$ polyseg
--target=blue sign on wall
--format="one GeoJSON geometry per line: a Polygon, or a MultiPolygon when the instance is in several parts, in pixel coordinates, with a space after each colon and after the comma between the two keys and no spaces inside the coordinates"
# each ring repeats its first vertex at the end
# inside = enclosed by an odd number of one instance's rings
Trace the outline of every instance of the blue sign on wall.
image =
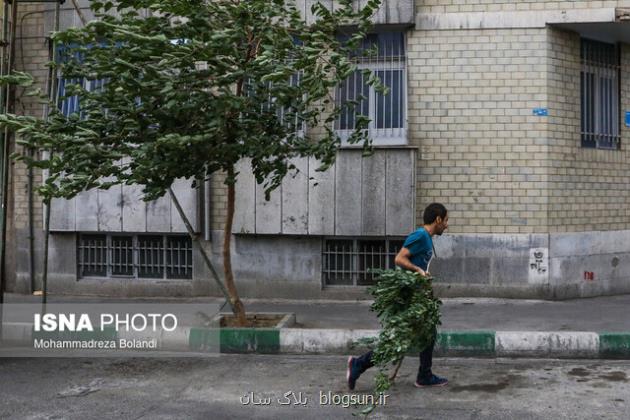
{"type": "Polygon", "coordinates": [[[625,125],[628,127],[630,127],[630,111],[626,111],[625,114],[625,125]]]}
{"type": "Polygon", "coordinates": [[[546,108],[534,108],[533,111],[533,115],[540,116],[548,116],[548,109],[546,108]]]}

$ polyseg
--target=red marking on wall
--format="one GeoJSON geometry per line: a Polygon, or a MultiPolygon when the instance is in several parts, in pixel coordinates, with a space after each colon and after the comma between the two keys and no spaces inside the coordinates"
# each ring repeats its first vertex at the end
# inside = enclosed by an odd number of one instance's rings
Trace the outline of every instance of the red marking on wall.
{"type": "Polygon", "coordinates": [[[584,280],[593,281],[594,279],[594,272],[585,271],[584,274],[584,280]]]}

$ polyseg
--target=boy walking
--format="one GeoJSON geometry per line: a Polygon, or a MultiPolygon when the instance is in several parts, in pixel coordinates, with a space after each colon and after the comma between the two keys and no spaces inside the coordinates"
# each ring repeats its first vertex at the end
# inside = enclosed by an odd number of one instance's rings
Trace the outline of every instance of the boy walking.
{"type": "MultiPolygon", "coordinates": [[[[396,266],[406,270],[417,272],[424,276],[430,277],[429,268],[430,262],[434,255],[432,236],[441,235],[448,227],[448,218],[447,209],[441,203],[432,203],[425,208],[423,215],[424,225],[413,232],[407,237],[401,249],[395,257],[396,266]]],[[[431,369],[433,352],[437,331],[435,331],[431,343],[419,354],[420,364],[415,384],[416,387],[443,386],[448,383],[447,379],[433,374],[431,369]]],[[[347,369],[347,382],[350,390],[354,390],[357,379],[364,371],[373,366],[372,357],[374,352],[370,351],[358,357],[349,357],[347,369]]]]}

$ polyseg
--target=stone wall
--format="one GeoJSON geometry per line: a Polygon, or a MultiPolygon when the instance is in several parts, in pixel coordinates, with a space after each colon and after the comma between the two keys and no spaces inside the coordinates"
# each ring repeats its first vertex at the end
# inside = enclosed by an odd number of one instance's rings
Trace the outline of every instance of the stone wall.
{"type": "Polygon", "coordinates": [[[629,84],[630,66],[630,47],[624,44],[621,53],[622,62],[620,122],[621,120],[621,150],[606,150],[585,148],[581,147],[580,122],[580,37],[576,34],[549,28],[547,49],[549,56],[548,84],[549,128],[549,228],[549,232],[565,232],[622,230],[630,228],[630,219],[627,208],[630,201],[630,154],[627,146],[630,139],[630,131],[623,123],[623,113],[630,108],[629,84]]]}
{"type": "Polygon", "coordinates": [[[476,12],[513,11],[540,10],[575,9],[584,9],[614,7],[630,7],[630,1],[626,0],[618,1],[584,1],[580,0],[560,1],[522,0],[518,1],[514,0],[420,0],[416,2],[416,11],[419,13],[443,13],[476,12]]]}
{"type": "MultiPolygon", "coordinates": [[[[29,215],[28,180],[29,172],[25,164],[21,162],[11,161],[9,171],[9,192],[8,196],[6,256],[7,290],[28,291],[30,287],[30,279],[28,275],[29,253],[29,215]]],[[[15,46],[15,70],[28,72],[35,78],[35,86],[45,91],[48,70],[45,65],[49,60],[49,45],[47,39],[48,33],[46,29],[47,7],[41,4],[19,4],[18,13],[18,23],[15,46]]],[[[35,235],[34,243],[35,251],[35,271],[37,279],[41,278],[41,253],[43,246],[41,233],[43,225],[43,205],[38,196],[33,194],[33,220],[35,235]]],[[[15,111],[19,114],[38,116],[43,116],[43,106],[37,102],[37,98],[25,96],[23,88],[17,88],[15,93],[16,103],[15,111]]],[[[33,183],[34,189],[42,183],[41,171],[33,170],[33,183]]],[[[23,152],[22,148],[13,144],[10,152],[23,152]]]]}
{"type": "Polygon", "coordinates": [[[548,155],[546,141],[547,119],[532,114],[533,108],[546,106],[546,35],[544,29],[491,29],[479,30],[414,31],[409,33],[408,73],[409,77],[409,143],[420,147],[417,169],[418,225],[421,221],[422,209],[432,201],[444,202],[451,211],[450,233],[539,233],[548,231],[546,207],[548,201],[546,160],[548,155]]]}

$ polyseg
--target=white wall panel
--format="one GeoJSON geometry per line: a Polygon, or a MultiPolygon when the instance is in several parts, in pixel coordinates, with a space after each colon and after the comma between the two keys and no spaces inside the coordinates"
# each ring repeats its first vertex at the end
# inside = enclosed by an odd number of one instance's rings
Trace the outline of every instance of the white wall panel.
{"type": "Polygon", "coordinates": [[[308,234],[308,190],[309,186],[308,177],[309,171],[307,158],[296,158],[292,163],[296,166],[297,171],[290,171],[288,175],[283,179],[281,196],[282,202],[282,233],[291,234],[308,234]]]}
{"type": "Polygon", "coordinates": [[[337,165],[335,181],[335,235],[361,235],[362,201],[362,154],[361,150],[346,150],[338,154],[337,159],[337,165]]]}
{"type": "Polygon", "coordinates": [[[310,157],[309,162],[309,180],[308,203],[308,233],[312,235],[334,235],[335,219],[335,178],[336,164],[325,171],[316,171],[322,163],[310,157]]]}

